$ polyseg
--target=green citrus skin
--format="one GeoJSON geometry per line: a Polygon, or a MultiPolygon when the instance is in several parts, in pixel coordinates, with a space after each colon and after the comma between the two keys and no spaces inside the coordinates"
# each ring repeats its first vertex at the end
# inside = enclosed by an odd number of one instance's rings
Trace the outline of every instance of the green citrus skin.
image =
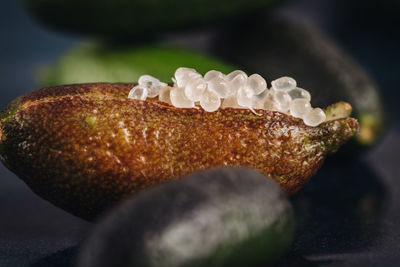
{"type": "Polygon", "coordinates": [[[223,29],[209,46],[212,53],[225,61],[249,72],[255,72],[271,81],[283,76],[292,77],[298,81],[298,86],[306,89],[310,92],[312,97],[311,102],[313,106],[322,107],[341,101],[345,101],[351,104],[353,108],[352,116],[358,119],[360,126],[360,132],[338,153],[344,156],[344,152],[351,157],[373,146],[380,138],[384,130],[386,122],[383,105],[380,95],[378,85],[372,80],[364,69],[350,56],[343,51],[329,38],[315,28],[294,17],[290,18],[282,16],[270,16],[265,20],[254,22],[250,25],[238,26],[223,29]]]}
{"type": "Polygon", "coordinates": [[[292,208],[286,196],[275,182],[256,171],[244,168],[222,168],[193,173],[179,180],[157,186],[130,198],[116,207],[99,221],[81,248],[76,267],[106,267],[110,266],[171,267],[218,267],[271,266],[289,247],[293,237],[295,221],[292,208]]]}
{"type": "Polygon", "coordinates": [[[133,38],[140,39],[144,37],[154,38],[155,34],[166,31],[192,29],[216,24],[237,17],[241,17],[255,14],[253,13],[272,6],[280,0],[226,0],[214,1],[210,0],[194,1],[170,0],[76,0],[26,0],[24,1],[30,12],[37,20],[48,27],[73,33],[77,33],[108,38],[133,38]]]}
{"type": "Polygon", "coordinates": [[[236,68],[201,53],[190,50],[164,45],[123,45],[107,44],[96,42],[81,43],[66,52],[52,65],[41,69],[38,76],[38,81],[41,86],[45,87],[76,83],[105,82],[126,82],[137,81],[142,74],[150,74],[164,82],[169,83],[176,69],[183,66],[194,68],[204,75],[209,69],[215,69],[228,74],[236,68]]]}
{"type": "Polygon", "coordinates": [[[323,123],[316,127],[306,126],[302,120],[276,111],[256,110],[261,116],[254,114],[250,110],[228,108],[209,113],[200,108],[183,109],[155,100],[144,101],[129,99],[128,94],[134,84],[93,83],[44,88],[32,92],[15,100],[0,116],[0,152],[2,162],[20,177],[38,194],[64,209],[84,218],[91,219],[116,202],[133,193],[159,183],[180,177],[194,171],[219,166],[247,166],[258,170],[276,180],[287,194],[293,194],[301,188],[319,168],[327,155],[334,152],[358,130],[358,121],[352,118],[341,118],[323,123]]]}

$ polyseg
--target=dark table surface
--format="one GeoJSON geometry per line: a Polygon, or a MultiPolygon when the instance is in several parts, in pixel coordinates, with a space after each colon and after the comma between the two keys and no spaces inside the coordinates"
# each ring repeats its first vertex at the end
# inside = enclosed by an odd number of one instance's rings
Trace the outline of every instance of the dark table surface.
{"type": "MultiPolygon", "coordinates": [[[[396,19],[383,18],[376,22],[368,22],[370,12],[345,21],[337,19],[337,14],[343,14],[343,1],[322,1],[304,0],[291,2],[284,8],[288,12],[296,12],[329,33],[367,69],[382,87],[382,94],[386,100],[388,112],[392,119],[387,131],[381,142],[361,158],[345,162],[337,162],[329,161],[303,190],[291,199],[296,211],[298,225],[296,237],[290,252],[278,265],[283,266],[399,266],[400,230],[400,205],[398,200],[400,196],[400,161],[397,153],[400,149],[400,125],[396,119],[399,112],[397,101],[399,94],[397,86],[399,69],[399,41],[397,35],[396,19]]],[[[69,214],[38,197],[16,176],[1,165],[0,172],[0,266],[70,266],[79,244],[91,228],[91,224],[69,214]]],[[[0,33],[2,37],[0,44],[0,108],[4,107],[14,98],[35,88],[34,74],[41,65],[54,61],[63,51],[79,41],[80,37],[72,37],[42,29],[32,21],[19,1],[5,0],[0,9],[0,33]]]]}

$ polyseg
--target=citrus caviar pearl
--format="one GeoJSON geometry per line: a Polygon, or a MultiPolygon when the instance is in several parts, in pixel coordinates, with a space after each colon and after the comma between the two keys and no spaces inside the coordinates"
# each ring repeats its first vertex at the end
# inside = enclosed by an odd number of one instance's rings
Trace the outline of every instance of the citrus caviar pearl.
{"type": "Polygon", "coordinates": [[[194,102],[190,100],[185,96],[184,91],[182,88],[173,88],[170,92],[170,96],[171,102],[175,107],[182,108],[189,108],[194,107],[194,102]]]}
{"type": "Polygon", "coordinates": [[[233,71],[227,75],[226,76],[227,81],[232,81],[235,77],[240,76],[245,77],[246,80],[247,78],[247,74],[244,72],[240,70],[237,70],[233,71]]]}
{"type": "Polygon", "coordinates": [[[201,75],[194,70],[195,69],[187,68],[178,68],[176,72],[175,73],[175,79],[178,87],[185,87],[188,82],[194,78],[201,78],[201,75]]]}
{"type": "Polygon", "coordinates": [[[278,91],[285,90],[283,91],[290,90],[296,88],[297,84],[295,80],[293,78],[287,77],[282,77],[280,78],[275,80],[271,83],[274,90],[278,91]]]}
{"type": "Polygon", "coordinates": [[[181,67],[177,69],[175,73],[175,78],[180,79],[184,76],[185,76],[186,73],[191,72],[196,72],[196,70],[192,68],[181,67]]]}
{"type": "Polygon", "coordinates": [[[274,104],[278,111],[286,113],[289,109],[289,105],[291,100],[289,95],[284,91],[277,91],[276,93],[275,91],[273,96],[274,104]]]}
{"type": "Polygon", "coordinates": [[[200,105],[205,111],[210,112],[216,111],[220,107],[221,103],[220,97],[214,92],[210,90],[206,90],[204,94],[201,96],[200,101],[200,105]]]}
{"type": "Polygon", "coordinates": [[[301,88],[298,88],[298,87],[294,89],[288,91],[288,93],[292,100],[300,98],[306,99],[307,101],[311,101],[311,96],[309,92],[301,88]]]}
{"type": "Polygon", "coordinates": [[[227,98],[230,94],[226,81],[224,79],[217,77],[215,77],[215,78],[207,82],[208,88],[209,90],[214,92],[216,94],[221,98],[227,98]]]}
{"type": "Polygon", "coordinates": [[[253,96],[251,91],[247,90],[245,89],[247,88],[243,88],[238,92],[237,97],[237,102],[240,106],[245,107],[251,107],[253,102],[253,96]]]}
{"type": "Polygon", "coordinates": [[[313,108],[315,109],[310,109],[303,117],[304,123],[309,126],[313,126],[313,127],[318,125],[324,121],[325,121],[326,117],[326,116],[322,109],[318,108],[313,108]]]}
{"type": "Polygon", "coordinates": [[[247,75],[245,74],[239,73],[231,79],[227,79],[228,85],[228,86],[230,89],[231,96],[237,94],[238,91],[246,86],[247,80],[247,75]]]}
{"type": "Polygon", "coordinates": [[[216,78],[223,79],[225,75],[218,71],[214,70],[211,70],[207,72],[204,76],[204,80],[207,82],[212,80],[216,78]]]}
{"type": "Polygon", "coordinates": [[[157,79],[149,75],[143,75],[139,78],[138,83],[139,85],[144,87],[147,88],[148,92],[147,98],[148,97],[152,98],[157,96],[159,94],[161,87],[167,86],[167,84],[161,82],[157,79]]]}
{"type": "Polygon", "coordinates": [[[249,76],[247,80],[247,87],[252,91],[253,95],[258,95],[262,93],[262,92],[266,90],[266,83],[265,79],[258,74],[254,74],[250,76],[249,76]]]}
{"type": "Polygon", "coordinates": [[[259,115],[254,109],[273,110],[292,115],[294,117],[303,119],[304,123],[310,126],[315,126],[323,122],[326,118],[324,111],[319,108],[313,109],[310,104],[311,96],[307,90],[297,87],[297,83],[293,78],[287,77],[282,77],[271,82],[272,88],[268,90],[266,80],[258,74],[252,74],[249,78],[245,72],[238,70],[233,71],[227,75],[215,70],[211,70],[206,73],[203,78],[195,69],[182,67],[176,70],[173,80],[174,86],[170,87],[149,75],[144,75],[139,78],[139,85],[133,88],[129,94],[129,98],[144,100],[148,97],[154,97],[159,95],[159,100],[169,103],[178,108],[192,108],[199,104],[205,111],[212,112],[221,108],[246,108],[251,110],[254,114],[259,115]]]}
{"type": "Polygon", "coordinates": [[[141,100],[145,100],[147,98],[148,92],[147,88],[139,85],[134,87],[133,87],[129,93],[128,98],[133,99],[141,100]]]}
{"type": "Polygon", "coordinates": [[[264,107],[265,103],[272,103],[272,100],[271,95],[269,90],[268,89],[258,95],[253,96],[253,108],[261,109],[265,109],[264,107]]]}
{"type": "Polygon", "coordinates": [[[221,107],[226,108],[244,108],[237,103],[237,99],[236,96],[231,96],[225,99],[223,99],[221,106],[221,107]]]}
{"type": "Polygon", "coordinates": [[[195,102],[200,100],[201,97],[205,90],[206,90],[207,86],[206,82],[201,78],[197,78],[187,84],[184,89],[185,96],[190,100],[195,102]]]}
{"type": "Polygon", "coordinates": [[[170,92],[172,88],[168,86],[164,86],[166,87],[162,87],[159,94],[159,101],[165,102],[171,104],[172,104],[171,101],[170,96],[170,92]]]}
{"type": "Polygon", "coordinates": [[[311,108],[311,106],[308,100],[303,98],[298,98],[291,101],[289,106],[291,115],[297,118],[302,118],[311,108]]]}

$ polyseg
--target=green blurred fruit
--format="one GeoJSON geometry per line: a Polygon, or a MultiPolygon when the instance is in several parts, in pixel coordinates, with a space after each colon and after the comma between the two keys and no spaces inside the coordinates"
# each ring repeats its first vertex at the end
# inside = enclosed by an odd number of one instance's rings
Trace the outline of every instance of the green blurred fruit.
{"type": "Polygon", "coordinates": [[[283,17],[274,17],[266,20],[254,22],[249,25],[244,25],[227,28],[218,33],[212,45],[210,45],[212,54],[247,71],[258,73],[270,81],[283,76],[290,76],[297,80],[298,86],[304,88],[310,92],[312,97],[311,104],[317,107],[325,107],[333,103],[344,101],[350,103],[353,108],[352,116],[358,119],[360,123],[359,134],[349,143],[347,153],[351,155],[374,145],[383,132],[385,121],[383,105],[379,93],[379,88],[362,67],[343,51],[331,40],[325,36],[315,28],[296,19],[283,17]]]}
{"type": "Polygon", "coordinates": [[[141,75],[146,74],[152,75],[164,82],[171,82],[171,78],[177,68],[182,66],[196,68],[199,72],[203,74],[211,69],[216,69],[225,72],[229,72],[235,69],[235,68],[204,55],[186,50],[164,46],[148,45],[150,46],[106,46],[92,43],[90,44],[81,44],[67,52],[60,58],[56,64],[42,69],[39,73],[38,81],[41,86],[52,86],[76,83],[101,82],[136,82],[141,75]]]}
{"type": "Polygon", "coordinates": [[[218,1],[206,0],[185,1],[181,0],[24,0],[27,6],[33,16],[41,23],[52,28],[70,32],[74,32],[105,37],[129,38],[146,35],[151,38],[155,33],[179,29],[190,29],[196,27],[214,24],[231,18],[249,16],[260,10],[267,8],[282,0],[222,0],[218,1]]]}
{"type": "Polygon", "coordinates": [[[129,199],[110,212],[96,227],[82,247],[77,262],[78,267],[106,267],[111,266],[128,267],[132,266],[143,267],[236,267],[269,266],[285,252],[292,242],[295,222],[291,205],[277,184],[261,174],[250,169],[240,168],[223,168],[194,173],[180,180],[158,186],[129,199]]]}

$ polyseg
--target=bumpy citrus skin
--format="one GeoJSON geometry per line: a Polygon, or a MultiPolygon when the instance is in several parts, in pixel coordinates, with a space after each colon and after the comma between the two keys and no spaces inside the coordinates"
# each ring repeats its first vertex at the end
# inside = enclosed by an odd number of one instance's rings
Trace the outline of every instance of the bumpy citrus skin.
{"type": "Polygon", "coordinates": [[[306,126],[302,120],[278,112],[258,110],[259,116],[246,109],[223,109],[210,113],[200,109],[182,109],[157,101],[144,101],[128,99],[128,93],[134,84],[116,84],[99,83],[70,85],[39,89],[17,99],[0,115],[0,151],[2,162],[28,184],[33,191],[58,206],[76,215],[90,220],[124,197],[155,184],[180,177],[193,171],[218,166],[245,166],[257,169],[275,179],[288,195],[298,191],[319,168],[328,154],[334,152],[358,130],[358,122],[352,118],[344,118],[323,123],[317,127],[306,126]]]}

